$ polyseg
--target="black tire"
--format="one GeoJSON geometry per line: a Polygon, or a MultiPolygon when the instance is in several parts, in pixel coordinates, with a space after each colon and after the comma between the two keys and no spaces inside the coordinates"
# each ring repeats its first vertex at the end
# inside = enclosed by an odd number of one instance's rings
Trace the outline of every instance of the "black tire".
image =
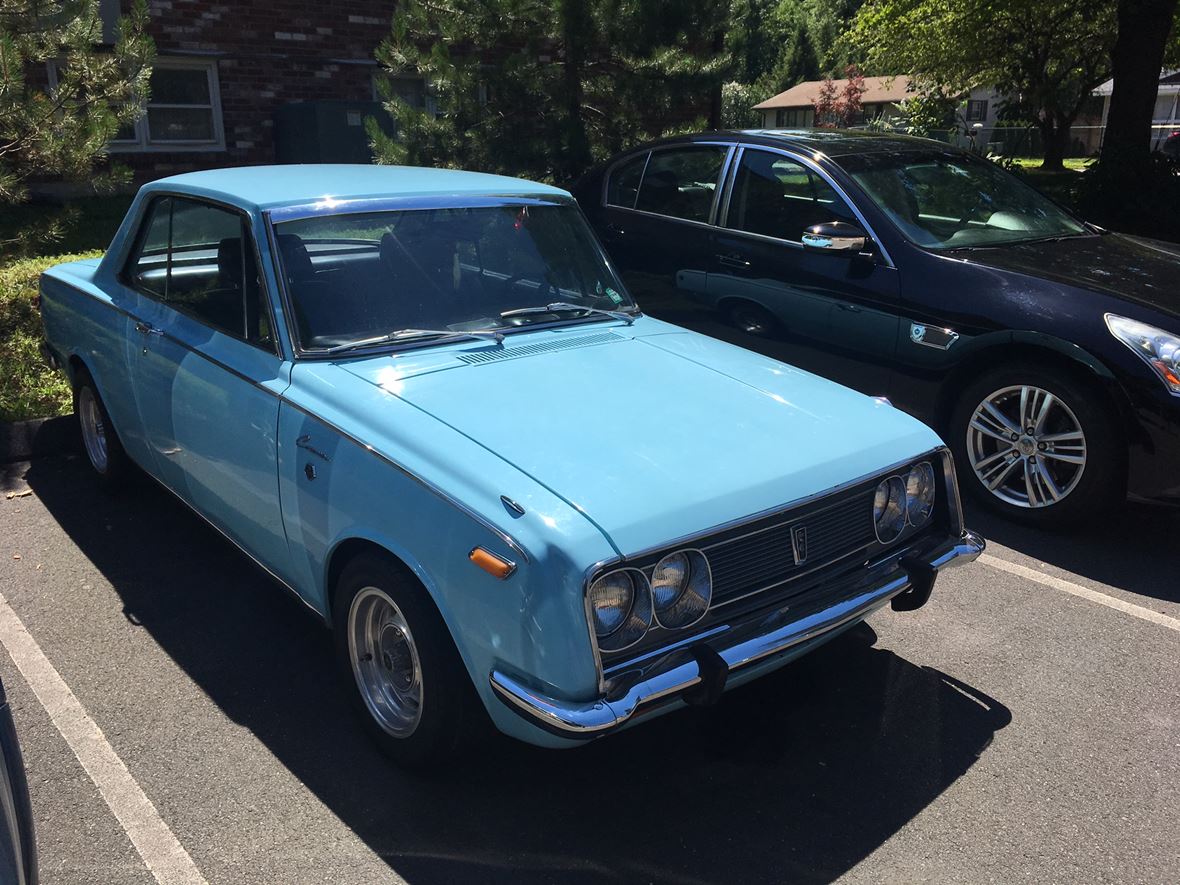
{"type": "MultiPolygon", "coordinates": [[[[486,735],[488,719],[446,626],[426,591],[393,556],[374,551],[360,553],[348,562],[339,576],[333,598],[334,642],[338,672],[365,728],[385,755],[406,768],[427,768],[439,765],[486,735]],[[407,660],[407,647],[400,641],[401,631],[391,627],[396,642],[367,645],[361,641],[350,642],[354,620],[364,609],[364,598],[381,600],[372,591],[378,591],[395,606],[409,632],[418,667],[419,699],[416,722],[408,733],[397,734],[381,722],[370,706],[362,686],[361,667],[381,670],[376,660],[362,661],[371,650],[380,653],[387,674],[394,673],[399,663],[407,660]],[[354,604],[359,613],[353,617],[354,604]]],[[[385,708],[393,719],[394,704],[385,708]]],[[[392,685],[395,681],[391,674],[386,682],[392,685]]]]}
{"type": "Polygon", "coordinates": [[[75,372],[73,390],[74,413],[78,421],[82,450],[104,490],[112,493],[120,490],[126,485],[132,465],[123,447],[92,377],[84,367],[79,367],[75,372]]]}
{"type": "MultiPolygon", "coordinates": [[[[1125,497],[1126,445],[1119,431],[1115,411],[1097,386],[1078,374],[1054,365],[1027,361],[987,370],[965,388],[952,414],[948,434],[961,488],[976,500],[1012,520],[1044,528],[1071,525],[1119,505],[1125,497]],[[1056,401],[1050,405],[1044,433],[1028,435],[1024,426],[1015,441],[1006,430],[1004,442],[970,428],[970,422],[986,400],[1008,390],[995,401],[1010,420],[1020,416],[1022,387],[1037,388],[1052,395],[1056,401]],[[1072,432],[1070,425],[1075,423],[1083,437],[1085,463],[1075,475],[1076,464],[1066,463],[1063,457],[1078,457],[1078,439],[1044,442],[1040,437],[1057,438],[1072,432]],[[1004,471],[1006,462],[1011,470],[996,492],[988,489],[976,471],[976,463],[993,482],[999,475],[988,470],[1004,471]],[[1029,506],[1027,470],[1032,476],[1034,506],[1029,506]],[[1011,446],[1010,454],[1001,456],[1002,446],[1011,446]],[[1023,495],[1023,503],[1004,499],[1023,495]],[[1056,500],[1050,490],[1062,493],[1056,500]]],[[[1044,398],[1031,393],[1027,399],[1033,407],[1044,403],[1044,398]]],[[[985,426],[995,430],[1001,424],[985,421],[985,426]]]]}
{"type": "Polygon", "coordinates": [[[771,312],[759,305],[753,302],[741,300],[729,302],[724,309],[725,314],[731,324],[741,331],[756,337],[765,338],[778,336],[782,330],[781,324],[771,312]]]}

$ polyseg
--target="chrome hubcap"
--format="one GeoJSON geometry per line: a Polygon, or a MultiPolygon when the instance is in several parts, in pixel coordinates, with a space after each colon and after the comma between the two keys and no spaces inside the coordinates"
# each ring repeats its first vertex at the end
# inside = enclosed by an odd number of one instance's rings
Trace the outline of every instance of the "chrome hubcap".
{"type": "Polygon", "coordinates": [[[350,658],[356,683],[370,713],[383,730],[397,738],[406,738],[415,730],[420,720],[423,697],[421,667],[415,643],[403,613],[387,594],[375,587],[365,587],[354,599],[349,612],[348,633],[350,658]]]}
{"type": "Polygon", "coordinates": [[[94,469],[101,473],[105,473],[108,465],[108,451],[105,424],[96,398],[90,386],[84,386],[79,393],[79,421],[84,445],[89,459],[94,469]]]}
{"type": "Polygon", "coordinates": [[[976,478],[993,495],[1008,504],[1031,509],[1047,507],[1058,503],[1073,491],[1080,480],[1086,465],[1086,439],[1080,423],[1068,405],[1046,390],[1030,385],[1004,387],[983,399],[972,416],[967,431],[967,452],[976,478]]]}

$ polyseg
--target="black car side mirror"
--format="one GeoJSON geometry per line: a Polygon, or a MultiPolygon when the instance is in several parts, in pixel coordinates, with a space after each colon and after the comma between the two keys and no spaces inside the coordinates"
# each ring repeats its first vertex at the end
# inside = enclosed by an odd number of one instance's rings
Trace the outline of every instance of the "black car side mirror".
{"type": "Polygon", "coordinates": [[[871,240],[866,232],[856,225],[845,222],[836,221],[814,225],[806,229],[800,238],[804,247],[811,251],[845,254],[858,254],[867,251],[871,240]]]}

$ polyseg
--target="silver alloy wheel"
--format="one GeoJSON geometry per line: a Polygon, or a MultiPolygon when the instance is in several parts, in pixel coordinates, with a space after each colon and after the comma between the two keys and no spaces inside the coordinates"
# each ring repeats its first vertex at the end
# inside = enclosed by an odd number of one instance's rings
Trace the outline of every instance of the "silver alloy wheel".
{"type": "Polygon", "coordinates": [[[96,471],[105,474],[109,464],[108,448],[105,423],[95,393],[89,385],[83,385],[79,391],[78,400],[79,420],[83,442],[90,462],[96,471]]]}
{"type": "Polygon", "coordinates": [[[1075,489],[1085,470],[1087,449],[1084,432],[1076,416],[1066,403],[1048,391],[1032,385],[1002,387],[985,398],[974,411],[967,427],[967,453],[977,479],[995,497],[1014,506],[1031,509],[1048,507],[1060,502],[1075,489]]]}
{"type": "Polygon", "coordinates": [[[371,715],[381,728],[395,738],[407,738],[414,732],[421,718],[423,695],[422,673],[417,649],[408,624],[401,610],[385,592],[375,587],[367,586],[354,597],[350,608],[347,627],[350,659],[357,686],[371,715]]]}

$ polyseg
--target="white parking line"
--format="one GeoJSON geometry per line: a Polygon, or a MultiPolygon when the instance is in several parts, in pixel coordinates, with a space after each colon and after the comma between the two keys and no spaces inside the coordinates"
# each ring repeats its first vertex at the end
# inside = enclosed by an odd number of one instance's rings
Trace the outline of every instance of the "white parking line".
{"type": "Polygon", "coordinates": [[[0,594],[0,639],[16,666],[91,779],[157,882],[168,885],[207,885],[206,880],[102,733],[4,598],[0,594]]]}
{"type": "Polygon", "coordinates": [[[1039,571],[986,553],[978,557],[980,562],[1008,573],[1070,594],[1108,607],[1143,620],[1180,632],[1180,620],[1152,610],[1039,571]]]}

